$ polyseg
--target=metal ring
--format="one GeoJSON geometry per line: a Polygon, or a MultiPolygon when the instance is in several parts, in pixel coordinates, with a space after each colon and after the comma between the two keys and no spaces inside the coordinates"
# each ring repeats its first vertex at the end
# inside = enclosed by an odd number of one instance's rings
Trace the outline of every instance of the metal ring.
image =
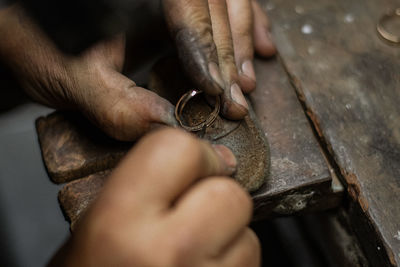
{"type": "Polygon", "coordinates": [[[214,122],[218,115],[220,110],[220,96],[216,96],[216,102],[214,108],[214,109],[209,115],[206,120],[196,125],[192,126],[185,125],[181,119],[183,110],[190,99],[191,99],[197,95],[203,93],[202,91],[198,90],[192,90],[186,93],[181,97],[176,105],[175,112],[175,116],[180,125],[185,129],[192,132],[196,132],[202,130],[203,130],[208,127],[214,122]]]}
{"type": "Polygon", "coordinates": [[[400,36],[394,34],[387,31],[384,27],[384,23],[392,19],[398,18],[399,20],[400,18],[400,8],[398,8],[393,11],[382,16],[379,21],[377,25],[377,30],[380,36],[386,40],[393,43],[398,44],[400,43],[400,36]]]}

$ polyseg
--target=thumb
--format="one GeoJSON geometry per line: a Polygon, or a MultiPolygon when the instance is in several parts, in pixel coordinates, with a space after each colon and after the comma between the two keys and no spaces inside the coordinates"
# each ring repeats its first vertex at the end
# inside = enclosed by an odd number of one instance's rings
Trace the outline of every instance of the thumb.
{"type": "Polygon", "coordinates": [[[89,75],[92,77],[87,81],[85,90],[80,90],[83,95],[83,101],[77,104],[80,110],[93,122],[108,135],[119,140],[126,141],[131,141],[136,139],[153,128],[161,124],[174,126],[177,125],[174,115],[174,106],[165,99],[148,90],[138,86],[131,80],[114,69],[105,67],[97,71],[97,75],[89,75]]]}

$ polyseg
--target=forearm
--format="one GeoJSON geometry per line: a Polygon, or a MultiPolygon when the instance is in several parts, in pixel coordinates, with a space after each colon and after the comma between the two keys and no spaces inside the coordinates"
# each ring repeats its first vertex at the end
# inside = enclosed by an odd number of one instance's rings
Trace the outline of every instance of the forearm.
{"type": "Polygon", "coordinates": [[[47,89],[57,87],[64,83],[67,75],[65,62],[68,62],[65,57],[54,45],[34,22],[26,13],[24,9],[18,4],[14,4],[0,10],[0,58],[14,73],[25,90],[33,99],[43,104],[50,106],[60,105],[65,102],[49,92],[47,89]],[[41,88],[41,90],[32,90],[32,87],[41,88]],[[51,70],[47,67],[51,66],[51,70]]]}

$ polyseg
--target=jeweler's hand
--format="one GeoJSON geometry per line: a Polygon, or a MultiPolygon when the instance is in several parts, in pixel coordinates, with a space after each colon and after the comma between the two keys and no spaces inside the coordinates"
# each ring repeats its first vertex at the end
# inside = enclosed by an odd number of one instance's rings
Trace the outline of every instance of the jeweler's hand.
{"type": "Polygon", "coordinates": [[[21,7],[16,5],[0,11],[0,58],[6,61],[13,70],[27,93],[35,100],[43,104],[60,109],[76,109],[83,113],[109,135],[122,140],[133,140],[142,135],[151,128],[160,124],[173,125],[177,123],[174,117],[174,108],[171,103],[148,90],[138,86],[131,80],[120,73],[124,63],[125,41],[123,36],[98,44],[77,57],[67,56],[59,51],[38,27],[34,24],[21,7]]]}
{"type": "Polygon", "coordinates": [[[209,267],[213,266],[224,267],[255,267],[260,265],[260,247],[257,237],[247,226],[251,217],[252,203],[248,194],[233,180],[224,176],[232,173],[236,166],[236,161],[231,151],[223,146],[212,147],[207,143],[179,130],[167,129],[145,136],[128,155],[107,181],[101,194],[77,227],[71,238],[55,257],[49,266],[138,266],[165,267],[172,266],[209,267]]]}
{"type": "Polygon", "coordinates": [[[271,56],[276,52],[268,32],[268,20],[258,3],[254,0],[163,0],[164,10],[169,28],[174,39],[182,62],[188,74],[199,88],[212,95],[223,94],[223,104],[222,111],[225,116],[232,119],[241,119],[247,114],[248,108],[242,92],[247,93],[255,89],[256,79],[253,64],[254,49],[260,56],[271,56]]]}

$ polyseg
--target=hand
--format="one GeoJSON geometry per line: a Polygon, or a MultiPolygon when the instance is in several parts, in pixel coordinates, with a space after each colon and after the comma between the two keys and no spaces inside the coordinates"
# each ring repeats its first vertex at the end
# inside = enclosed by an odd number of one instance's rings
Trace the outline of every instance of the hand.
{"type": "Polygon", "coordinates": [[[252,203],[248,194],[232,179],[224,176],[233,173],[237,162],[229,149],[221,145],[213,147],[207,143],[179,130],[168,129],[151,134],[143,138],[127,156],[105,184],[104,190],[79,224],[72,237],[53,260],[51,266],[128,266],[177,267],[182,266],[255,267],[260,265],[260,247],[257,237],[247,226],[251,217],[252,203]]]}
{"type": "MultiPolygon", "coordinates": [[[[28,95],[40,103],[59,109],[74,109],[80,111],[106,133],[114,138],[127,141],[136,139],[151,129],[161,125],[177,125],[174,115],[174,108],[171,103],[148,90],[140,87],[120,73],[124,63],[125,41],[123,35],[98,44],[79,56],[68,56],[60,52],[37,26],[31,20],[19,5],[0,10],[0,57],[5,60],[15,73],[28,95]]],[[[223,107],[222,111],[225,116],[234,119],[242,118],[247,112],[246,103],[238,86],[245,92],[251,91],[255,85],[255,78],[251,60],[253,56],[253,45],[251,35],[254,30],[254,46],[259,54],[267,56],[276,52],[269,39],[267,30],[268,24],[267,19],[256,2],[247,0],[230,0],[226,6],[224,1],[210,1],[211,11],[216,11],[212,17],[214,38],[211,34],[211,18],[206,5],[196,5],[196,1],[203,4],[204,0],[192,0],[185,3],[181,0],[165,0],[165,6],[170,6],[167,16],[171,29],[175,34],[175,38],[186,68],[199,87],[204,89],[208,94],[219,94],[224,87],[223,107]],[[226,22],[226,10],[233,16],[228,26],[222,22],[226,22]],[[230,27],[234,29],[232,33],[234,52],[229,37],[230,32],[225,32],[230,27]],[[179,21],[183,14],[187,15],[180,26],[179,21]],[[240,66],[238,76],[234,61],[240,66]],[[220,8],[213,8],[218,6],[229,8],[225,10],[220,8]],[[242,6],[246,3],[252,5],[242,6]]]]}
{"type": "Polygon", "coordinates": [[[260,56],[272,56],[276,51],[271,41],[268,29],[268,20],[258,3],[254,0],[163,0],[164,10],[169,28],[174,39],[182,62],[186,70],[196,85],[207,93],[212,95],[223,94],[223,106],[222,111],[225,116],[232,119],[241,119],[247,114],[248,108],[242,92],[247,93],[253,90],[256,84],[256,79],[253,64],[254,49],[260,56]]]}
{"type": "Polygon", "coordinates": [[[152,92],[138,86],[131,80],[121,74],[124,61],[125,41],[123,36],[102,42],[80,55],[75,57],[66,55],[57,49],[53,44],[25,13],[21,6],[15,5],[0,11],[0,58],[5,60],[15,73],[28,95],[40,103],[59,109],[72,109],[79,110],[110,136],[122,140],[133,140],[160,124],[177,125],[174,115],[174,106],[166,100],[152,92]]]}

